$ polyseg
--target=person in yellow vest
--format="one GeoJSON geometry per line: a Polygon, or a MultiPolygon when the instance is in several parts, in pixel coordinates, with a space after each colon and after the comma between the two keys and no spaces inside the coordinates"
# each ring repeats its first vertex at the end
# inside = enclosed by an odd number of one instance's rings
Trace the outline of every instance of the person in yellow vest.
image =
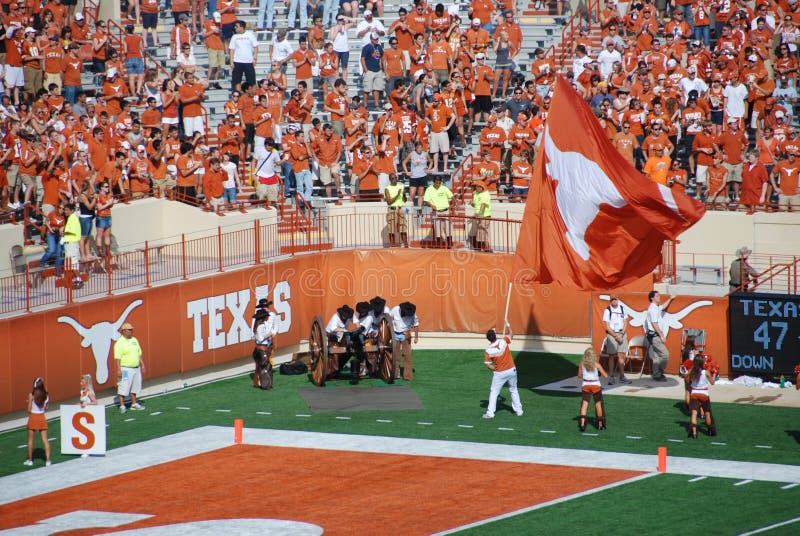
{"type": "Polygon", "coordinates": [[[404,247],[409,247],[407,229],[407,222],[405,209],[406,197],[404,184],[398,184],[397,175],[393,173],[388,175],[390,183],[384,188],[384,198],[388,205],[387,221],[388,233],[388,241],[389,247],[397,246],[396,240],[398,233],[404,247]]]}
{"type": "Polygon", "coordinates": [[[64,246],[64,252],[66,268],[66,274],[71,274],[73,288],[78,289],[83,286],[83,281],[80,276],[79,271],[80,254],[81,226],[79,218],[76,212],[74,203],[68,203],[63,206],[63,213],[66,219],[66,222],[61,240],[64,246]]]}
{"type": "Polygon", "coordinates": [[[471,246],[475,249],[486,251],[490,250],[488,239],[488,235],[491,213],[491,196],[484,181],[479,180],[473,183],[474,190],[473,194],[472,203],[475,213],[470,235],[471,246]]]}
{"type": "Polygon", "coordinates": [[[434,179],[433,185],[426,188],[423,199],[424,203],[430,207],[432,211],[433,227],[433,238],[434,246],[440,246],[445,244],[445,239],[447,247],[452,246],[452,239],[450,231],[449,212],[453,197],[452,193],[447,187],[442,184],[441,176],[436,175],[434,179]]]}
{"type": "Polygon", "coordinates": [[[118,387],[117,392],[119,400],[120,413],[126,414],[125,397],[130,395],[132,404],[131,410],[145,410],[144,406],[138,402],[137,395],[142,389],[142,377],[145,371],[145,364],[139,342],[133,335],[133,326],[129,323],[124,323],[120,330],[122,336],[114,343],[114,358],[117,364],[117,373],[118,387]]]}

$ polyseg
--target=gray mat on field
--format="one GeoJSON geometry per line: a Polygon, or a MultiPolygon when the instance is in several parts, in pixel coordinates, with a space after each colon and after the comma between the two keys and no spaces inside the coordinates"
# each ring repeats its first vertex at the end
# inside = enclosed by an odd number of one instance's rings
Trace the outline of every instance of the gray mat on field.
{"type": "Polygon", "coordinates": [[[414,391],[407,386],[399,385],[397,386],[367,387],[301,387],[299,392],[304,401],[312,412],[386,410],[425,409],[414,391]]]}

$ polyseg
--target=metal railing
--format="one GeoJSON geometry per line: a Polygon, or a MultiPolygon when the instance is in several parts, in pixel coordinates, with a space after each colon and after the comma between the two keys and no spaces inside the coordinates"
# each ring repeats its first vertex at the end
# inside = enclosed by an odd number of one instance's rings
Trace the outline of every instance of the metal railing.
{"type": "MultiPolygon", "coordinates": [[[[73,270],[68,263],[62,276],[53,276],[53,271],[25,268],[24,272],[0,278],[0,314],[20,314],[37,308],[96,298],[133,288],[147,288],[155,284],[184,280],[196,275],[216,273],[260,264],[278,258],[331,250],[378,249],[389,247],[385,207],[375,203],[371,213],[330,216],[320,215],[313,219],[291,211],[280,222],[270,223],[254,222],[251,228],[226,230],[221,227],[211,234],[194,238],[183,235],[166,238],[156,243],[146,242],[125,247],[125,251],[81,264],[74,272],[81,275],[82,283],[73,285],[73,270]]],[[[476,221],[473,217],[449,216],[441,218],[444,222],[435,228],[430,214],[418,217],[407,213],[407,234],[411,247],[447,247],[468,252],[473,242],[470,236],[476,221]],[[436,229],[445,229],[451,239],[436,234],[436,229]]],[[[488,223],[486,243],[476,248],[476,252],[514,253],[521,221],[493,217],[488,223]]]]}
{"type": "MultiPolygon", "coordinates": [[[[800,261],[800,256],[753,254],[748,258],[748,262],[759,275],[756,282],[749,283],[749,290],[756,288],[761,292],[769,292],[795,294],[800,287],[797,266],[800,261]]],[[[732,290],[729,284],[731,263],[737,258],[737,254],[705,253],[677,253],[675,262],[676,274],[688,283],[722,286],[732,290]]]]}
{"type": "Polygon", "coordinates": [[[744,264],[740,264],[740,281],[743,283],[738,287],[734,289],[732,288],[730,293],[738,291],[767,292],[773,292],[785,294],[798,294],[798,264],[800,264],[800,258],[795,257],[793,261],[782,263],[772,265],[764,271],[759,273],[756,277],[748,282],[748,278],[746,277],[744,264]]]}

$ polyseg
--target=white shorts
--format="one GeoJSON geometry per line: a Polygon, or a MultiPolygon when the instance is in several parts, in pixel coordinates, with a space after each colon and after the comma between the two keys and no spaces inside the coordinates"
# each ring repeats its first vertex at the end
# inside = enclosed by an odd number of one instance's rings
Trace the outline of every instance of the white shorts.
{"type": "Polygon", "coordinates": [[[205,136],[205,124],[202,116],[197,116],[193,117],[183,117],[184,132],[190,137],[194,132],[202,132],[205,136]]]}
{"type": "Polygon", "coordinates": [[[10,88],[13,87],[24,87],[25,84],[24,79],[24,71],[22,67],[10,66],[6,65],[5,82],[6,86],[10,88]]]}
{"type": "Polygon", "coordinates": [[[117,394],[123,396],[129,396],[131,393],[136,394],[140,393],[142,388],[142,383],[141,370],[138,366],[137,368],[122,367],[122,377],[118,383],[117,394]]]}
{"type": "Polygon", "coordinates": [[[707,179],[707,172],[708,166],[704,165],[697,164],[696,169],[696,176],[695,178],[696,184],[705,184],[707,179]]]}
{"type": "Polygon", "coordinates": [[[449,142],[449,137],[447,131],[436,133],[429,133],[429,153],[449,153],[450,149],[449,142]]]}

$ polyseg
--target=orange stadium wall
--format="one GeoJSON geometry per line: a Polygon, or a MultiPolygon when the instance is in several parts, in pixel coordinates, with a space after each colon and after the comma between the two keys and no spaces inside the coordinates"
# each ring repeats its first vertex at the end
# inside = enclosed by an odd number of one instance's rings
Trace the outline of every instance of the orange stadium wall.
{"type": "MultiPolygon", "coordinates": [[[[680,363],[681,337],[684,329],[706,329],[706,344],[704,352],[711,356],[720,367],[720,377],[729,377],[729,340],[727,314],[728,310],[728,298],[720,298],[696,296],[678,296],[667,309],[668,319],[671,327],[667,335],[667,347],[670,353],[670,357],[666,371],[677,375],[680,363]]],[[[601,349],[605,335],[602,320],[603,312],[609,304],[606,293],[594,293],[592,299],[593,321],[595,325],[592,336],[593,348],[601,349]]],[[[619,293],[619,297],[628,315],[641,318],[649,303],[646,292],[638,293],[619,293]]],[[[643,326],[632,326],[635,321],[628,317],[629,326],[627,331],[629,340],[638,335],[643,335],[643,326]]],[[[662,294],[662,303],[666,302],[667,296],[662,294]]]]}
{"type": "MultiPolygon", "coordinates": [[[[290,346],[307,337],[312,317],[319,314],[325,323],[338,306],[383,295],[391,306],[406,300],[416,303],[422,331],[481,332],[501,324],[508,290],[508,275],[514,257],[454,251],[395,250],[343,251],[300,256],[249,268],[42,311],[0,321],[0,414],[23,409],[34,377],[44,377],[53,402],[77,396],[79,374],[90,373],[97,378],[97,389],[113,388],[114,374],[111,336],[115,334],[114,323],[131,322],[142,345],[147,367],[145,380],[240,359],[251,352],[249,322],[257,299],[268,295],[275,303],[279,327],[278,346],[290,346]]],[[[516,332],[568,337],[588,337],[590,333],[591,294],[552,286],[514,287],[508,316],[516,332]]],[[[633,291],[645,291],[644,282],[629,288],[633,291]]]]}

